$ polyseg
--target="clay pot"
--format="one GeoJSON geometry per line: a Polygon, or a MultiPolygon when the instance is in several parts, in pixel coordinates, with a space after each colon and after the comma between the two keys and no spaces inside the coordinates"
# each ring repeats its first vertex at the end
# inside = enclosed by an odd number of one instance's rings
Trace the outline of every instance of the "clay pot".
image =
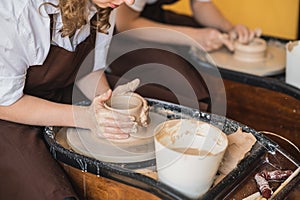
{"type": "MultiPolygon", "coordinates": [[[[132,93],[123,95],[118,95],[112,96],[112,98],[111,99],[105,102],[104,107],[110,110],[121,113],[136,117],[135,118],[136,123],[137,122],[139,126],[143,126],[144,122],[141,121],[142,115],[145,114],[143,110],[143,101],[141,96],[135,93],[132,93]]],[[[147,115],[149,114],[147,113],[146,113],[147,115]]]]}
{"type": "Polygon", "coordinates": [[[267,47],[266,41],[260,38],[254,38],[253,41],[247,44],[243,44],[238,42],[235,42],[234,47],[235,45],[235,51],[233,56],[235,59],[247,62],[260,62],[264,60],[265,58],[266,51],[267,47]]]}

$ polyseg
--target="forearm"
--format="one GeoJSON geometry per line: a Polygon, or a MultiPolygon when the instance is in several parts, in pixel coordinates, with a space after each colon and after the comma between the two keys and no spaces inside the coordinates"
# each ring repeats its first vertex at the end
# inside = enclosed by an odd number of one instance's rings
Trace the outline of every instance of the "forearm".
{"type": "Polygon", "coordinates": [[[85,115],[88,116],[85,107],[75,106],[70,105],[51,102],[46,100],[28,95],[24,95],[23,97],[13,104],[9,106],[0,106],[0,113],[1,119],[14,122],[25,124],[43,126],[67,126],[72,127],[76,126],[84,128],[88,128],[88,124],[83,122],[79,123],[75,120],[74,115],[74,111],[81,114],[83,118],[85,115]]]}
{"type": "Polygon", "coordinates": [[[78,87],[88,99],[93,100],[95,96],[97,96],[104,93],[105,92],[110,88],[106,78],[104,70],[99,70],[91,73],[77,81],[76,85],[78,86],[78,87]]]}
{"type": "Polygon", "coordinates": [[[233,28],[233,26],[230,21],[227,20],[216,6],[211,2],[201,2],[192,0],[192,9],[195,20],[200,24],[209,27],[215,28],[221,31],[226,32],[227,32],[233,28]]]}
{"type": "Polygon", "coordinates": [[[126,5],[123,5],[118,8],[116,24],[117,31],[120,32],[132,29],[147,27],[154,27],[158,29],[148,29],[144,31],[140,32],[135,32],[138,33],[133,36],[142,39],[161,43],[180,44],[186,45],[191,42],[193,42],[183,35],[183,34],[191,36],[191,32],[195,32],[195,29],[190,27],[184,26],[179,26],[161,23],[141,17],[139,12],[134,11],[126,5]],[[174,31],[173,33],[170,31],[174,31]],[[161,29],[161,31],[158,30],[161,29]],[[169,32],[166,31],[169,30],[169,32]]]}

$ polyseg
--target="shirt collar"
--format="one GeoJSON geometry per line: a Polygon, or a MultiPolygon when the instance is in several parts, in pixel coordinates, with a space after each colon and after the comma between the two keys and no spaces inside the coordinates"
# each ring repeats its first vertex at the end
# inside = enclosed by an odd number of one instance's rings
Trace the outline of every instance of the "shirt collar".
{"type": "MultiPolygon", "coordinates": [[[[90,26],[89,22],[80,29],[77,30],[72,38],[66,37],[62,37],[60,31],[62,27],[62,17],[59,8],[49,5],[48,4],[46,10],[48,14],[53,14],[53,23],[52,42],[56,45],[60,46],[70,51],[75,51],[76,48],[78,44],[79,44],[90,35],[90,26]]],[[[88,13],[88,21],[90,21],[92,17],[96,14],[97,10],[95,6],[88,1],[88,7],[87,5],[88,13]]],[[[54,0],[50,1],[52,4],[56,5],[58,4],[58,0],[54,0]]]]}

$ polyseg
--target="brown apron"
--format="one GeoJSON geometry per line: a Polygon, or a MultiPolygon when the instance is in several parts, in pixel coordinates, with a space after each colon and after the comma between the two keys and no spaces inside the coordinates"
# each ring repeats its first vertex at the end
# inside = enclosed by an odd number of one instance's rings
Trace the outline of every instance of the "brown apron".
{"type": "MultiPolygon", "coordinates": [[[[50,153],[44,142],[42,132],[44,127],[30,126],[0,120],[0,157],[1,161],[0,166],[0,199],[10,200],[8,199],[37,200],[62,200],[67,197],[75,197],[78,199],[76,194],[73,190],[67,176],[50,153]]],[[[30,67],[27,73],[26,83],[24,93],[50,100],[56,102],[71,103],[71,97],[73,83],[78,69],[85,56],[94,48],[95,34],[91,34],[86,40],[77,47],[75,52],[69,52],[57,46],[51,46],[50,51],[46,60],[42,66],[34,66],[30,67]]],[[[35,108],[28,108],[28,115],[30,115],[30,110],[35,108]]],[[[47,115],[46,109],[44,114],[47,115]]]]}

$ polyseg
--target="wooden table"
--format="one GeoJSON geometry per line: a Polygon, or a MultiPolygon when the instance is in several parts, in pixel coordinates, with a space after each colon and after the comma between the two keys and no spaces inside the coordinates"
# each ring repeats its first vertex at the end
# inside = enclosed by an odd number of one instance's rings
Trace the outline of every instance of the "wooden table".
{"type": "MultiPolygon", "coordinates": [[[[224,82],[227,100],[227,117],[236,120],[249,126],[259,131],[268,131],[279,135],[291,141],[300,148],[300,90],[292,86],[287,84],[282,80],[282,76],[276,77],[260,77],[232,71],[220,69],[224,82]]],[[[300,161],[300,154],[294,149],[289,147],[283,139],[269,135],[267,136],[279,143],[283,148],[287,147],[287,151],[291,153],[296,158],[300,161]]]]}

